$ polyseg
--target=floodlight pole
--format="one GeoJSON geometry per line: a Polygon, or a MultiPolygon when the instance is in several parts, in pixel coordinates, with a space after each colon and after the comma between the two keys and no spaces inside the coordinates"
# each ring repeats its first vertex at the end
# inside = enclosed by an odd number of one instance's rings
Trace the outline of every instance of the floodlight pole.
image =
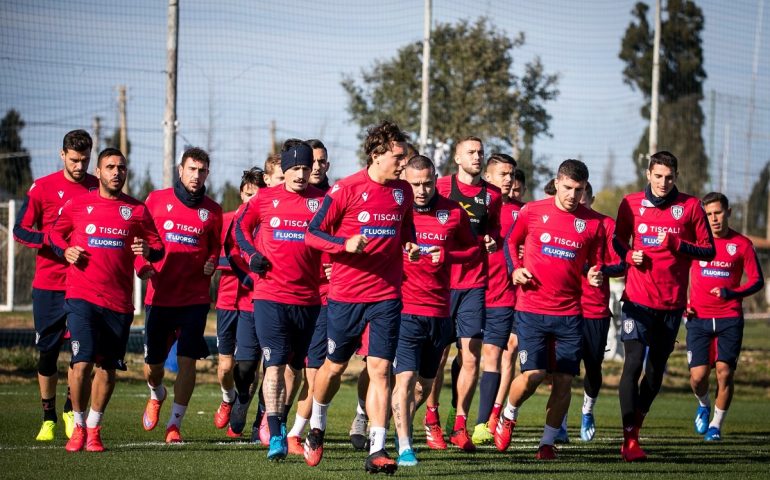
{"type": "Polygon", "coordinates": [[[163,176],[163,188],[169,188],[173,182],[177,120],[176,116],[177,96],[177,62],[179,7],[179,0],[169,0],[168,9],[168,27],[167,38],[166,99],[163,125],[164,133],[163,176]]]}
{"type": "Polygon", "coordinates": [[[660,48],[661,26],[661,0],[656,0],[655,26],[654,37],[651,101],[650,122],[648,140],[648,156],[656,153],[658,149],[658,123],[659,101],[659,79],[660,75],[659,68],[660,48]]]}
{"type": "Polygon", "coordinates": [[[430,76],[430,45],[431,29],[432,7],[432,0],[424,0],[424,33],[423,48],[422,71],[421,115],[419,145],[420,153],[425,153],[428,140],[429,116],[429,98],[430,76]]]}

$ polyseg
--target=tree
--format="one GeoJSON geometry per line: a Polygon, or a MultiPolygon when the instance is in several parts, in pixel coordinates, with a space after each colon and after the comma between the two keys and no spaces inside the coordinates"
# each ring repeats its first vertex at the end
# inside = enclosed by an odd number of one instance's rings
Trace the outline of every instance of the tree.
{"type": "MultiPolygon", "coordinates": [[[[549,135],[550,116],[544,105],[558,96],[558,74],[547,74],[539,58],[525,65],[523,77],[513,73],[513,51],[524,44],[524,33],[512,38],[482,17],[472,23],[466,20],[454,24],[438,23],[431,34],[431,47],[429,135],[434,144],[445,143],[453,147],[456,140],[472,134],[484,139],[488,151],[514,147],[513,139],[519,136],[519,129],[523,131],[525,147],[530,147],[538,135],[549,135]]],[[[359,83],[349,75],[343,79],[342,85],[349,97],[348,108],[352,120],[363,129],[384,119],[390,119],[412,135],[419,131],[421,90],[422,42],[415,42],[398,50],[393,58],[376,62],[372,69],[362,71],[359,83]]],[[[529,174],[538,169],[531,154],[523,165],[529,174]]],[[[445,173],[455,166],[453,161],[442,167],[445,173]]]]}
{"type": "Polygon", "coordinates": [[[228,181],[226,181],[222,188],[221,195],[221,204],[223,211],[227,212],[236,210],[239,205],[241,205],[242,201],[240,197],[240,191],[238,187],[233,185],[228,181]]]}
{"type": "Polygon", "coordinates": [[[14,197],[19,197],[28,189],[33,180],[31,168],[31,158],[26,149],[22,147],[21,132],[25,125],[20,113],[14,109],[10,109],[0,122],[0,191],[4,191],[14,197]]]}
{"type": "MultiPolygon", "coordinates": [[[[748,234],[762,237],[766,237],[767,213],[768,183],[770,182],[770,161],[762,169],[758,178],[752,187],[748,200],[746,210],[740,212],[740,216],[748,214],[747,224],[748,230],[748,234]]],[[[734,225],[741,225],[737,214],[735,215],[734,225]]],[[[733,205],[733,214],[738,213],[733,205]]]]}
{"type": "Polygon", "coordinates": [[[133,195],[136,198],[143,201],[146,199],[150,192],[156,190],[156,187],[152,181],[149,165],[145,171],[143,180],[133,195]]]}
{"type": "MultiPolygon", "coordinates": [[[[703,84],[707,76],[703,66],[702,32],[704,27],[704,17],[700,8],[691,0],[668,0],[661,21],[661,27],[658,144],[660,150],[668,150],[675,154],[679,160],[680,177],[677,184],[681,190],[696,195],[702,194],[704,185],[708,180],[708,160],[702,135],[702,129],[705,118],[700,102],[703,98],[703,84]]],[[[650,7],[639,1],[632,12],[634,18],[627,28],[623,38],[619,57],[626,64],[623,72],[624,82],[643,93],[646,102],[640,112],[644,118],[650,119],[650,110],[654,31],[647,19],[650,7]]],[[[638,189],[646,184],[645,170],[647,165],[648,129],[645,130],[633,154],[633,161],[636,168],[638,189]]]]}
{"type": "Polygon", "coordinates": [[[618,208],[623,198],[629,191],[633,191],[635,187],[634,184],[626,184],[628,185],[623,185],[604,188],[602,190],[595,194],[595,199],[592,208],[597,211],[610,217],[615,218],[618,212],[618,208]]]}

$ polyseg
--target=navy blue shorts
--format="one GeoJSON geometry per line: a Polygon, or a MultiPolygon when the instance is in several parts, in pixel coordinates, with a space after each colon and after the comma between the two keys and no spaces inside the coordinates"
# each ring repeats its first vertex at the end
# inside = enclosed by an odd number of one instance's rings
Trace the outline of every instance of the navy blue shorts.
{"type": "Polygon", "coordinates": [[[689,320],[685,323],[687,331],[687,356],[689,368],[706,365],[713,366],[718,362],[723,362],[729,365],[733,370],[736,368],[741,349],[744,325],[743,317],[734,317],[732,318],[696,318],[689,320]]]}
{"type": "Polygon", "coordinates": [[[516,311],[516,316],[518,327],[518,343],[521,372],[532,370],[545,370],[549,373],[561,373],[573,375],[578,375],[582,350],[582,326],[583,320],[581,315],[563,316],[547,315],[516,311]]]}
{"type": "Polygon", "coordinates": [[[405,314],[401,314],[401,322],[396,355],[393,365],[395,374],[411,371],[417,371],[420,377],[427,379],[435,378],[444,349],[451,341],[451,319],[447,317],[435,317],[405,314]]]}
{"type": "Polygon", "coordinates": [[[637,340],[649,347],[653,341],[653,347],[666,351],[670,355],[674,348],[684,309],[670,310],[662,310],[654,309],[628,301],[624,301],[622,306],[621,341],[637,340]]]}
{"type": "Polygon", "coordinates": [[[486,309],[486,323],[483,335],[483,344],[490,344],[505,350],[507,346],[510,335],[512,331],[512,325],[514,322],[514,309],[511,307],[490,307],[486,309]]]}
{"type": "Polygon", "coordinates": [[[606,348],[608,334],[610,325],[611,317],[603,318],[584,318],[582,331],[583,335],[582,352],[584,364],[589,365],[600,365],[603,361],[606,348]]]}
{"type": "Polygon", "coordinates": [[[513,314],[514,312],[513,318],[511,323],[511,327],[510,334],[513,335],[518,335],[518,324],[516,319],[515,310],[514,310],[513,314]]]}
{"type": "Polygon", "coordinates": [[[325,360],[327,352],[327,335],[328,309],[326,305],[321,305],[314,330],[308,350],[307,356],[306,367],[317,369],[321,367],[325,360]]]}
{"type": "Polygon", "coordinates": [[[296,370],[303,369],[308,349],[315,328],[315,324],[321,305],[309,306],[293,305],[264,300],[254,300],[254,314],[262,320],[255,324],[258,339],[262,349],[263,364],[265,368],[272,366],[289,365],[296,370]]]}
{"type": "Polygon", "coordinates": [[[240,311],[238,321],[236,332],[236,346],[234,354],[235,361],[258,361],[261,357],[261,347],[257,335],[257,331],[255,325],[256,322],[262,322],[261,317],[257,319],[254,312],[250,311],[240,311]]]}
{"type": "Polygon", "coordinates": [[[48,290],[33,288],[32,293],[34,325],[36,333],[36,346],[39,351],[46,352],[53,350],[59,350],[63,341],[65,333],[67,329],[67,313],[65,310],[65,291],[48,290]]]}
{"type": "Polygon", "coordinates": [[[122,313],[79,299],[67,299],[65,305],[71,340],[72,355],[71,364],[83,362],[94,363],[106,370],[127,370],[124,360],[131,325],[133,321],[133,313],[122,313]]]}
{"type": "Polygon", "coordinates": [[[238,310],[234,310],[216,309],[217,319],[217,348],[218,354],[225,355],[233,355],[235,350],[236,334],[239,312],[238,310]]]}
{"type": "Polygon", "coordinates": [[[146,310],[144,335],[145,363],[152,365],[164,363],[174,342],[177,341],[177,355],[195,359],[201,359],[207,357],[210,352],[204,338],[204,334],[207,317],[210,306],[209,304],[168,307],[145,305],[146,310]]]}
{"type": "Polygon", "coordinates": [[[465,338],[482,339],[484,336],[484,332],[486,320],[485,297],[485,289],[481,287],[477,288],[465,289],[452,289],[450,293],[450,315],[454,322],[455,328],[455,334],[458,339],[465,338]]]}
{"type": "Polygon", "coordinates": [[[402,305],[400,298],[370,303],[352,303],[340,302],[328,299],[327,346],[327,358],[337,363],[343,363],[348,361],[360,344],[360,340],[367,323],[370,325],[369,340],[369,356],[393,361],[397,347],[402,305]]]}

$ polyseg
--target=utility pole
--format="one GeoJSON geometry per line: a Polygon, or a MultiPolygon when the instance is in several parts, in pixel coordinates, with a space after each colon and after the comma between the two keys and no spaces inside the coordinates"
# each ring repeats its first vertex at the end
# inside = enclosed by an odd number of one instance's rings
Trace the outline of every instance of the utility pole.
{"type": "Polygon", "coordinates": [[[422,84],[421,107],[420,135],[419,141],[420,153],[425,153],[428,140],[429,118],[429,101],[430,79],[430,49],[432,9],[432,0],[424,0],[424,33],[423,46],[422,69],[422,84]]]}
{"type": "MultiPolygon", "coordinates": [[[[512,126],[511,136],[512,150],[512,157],[518,162],[520,159],[521,150],[520,149],[520,115],[518,106],[513,113],[512,126]]],[[[518,93],[517,96],[518,99],[518,93]]]]}
{"type": "Polygon", "coordinates": [[[659,79],[660,75],[659,68],[661,25],[661,0],[656,0],[655,24],[653,57],[652,80],[651,103],[648,151],[648,156],[656,153],[658,149],[658,122],[659,100],[659,79]]]}
{"type": "Polygon", "coordinates": [[[93,120],[93,127],[92,125],[93,135],[92,160],[94,165],[96,164],[96,160],[100,152],[101,138],[101,119],[99,116],[95,116],[93,120]]]}
{"type": "Polygon", "coordinates": [[[166,99],[163,125],[164,131],[163,176],[163,188],[171,187],[174,177],[174,168],[176,140],[176,134],[177,78],[178,29],[179,11],[178,0],[169,0],[168,7],[168,29],[167,36],[166,99]]]}
{"type": "MultiPolygon", "coordinates": [[[[723,148],[720,165],[720,192],[727,192],[727,175],[726,166],[729,162],[730,150],[730,130],[731,126],[729,122],[724,125],[723,148]]],[[[744,225],[746,223],[745,219],[741,219],[744,225]]]]}
{"type": "MultiPolygon", "coordinates": [[[[709,148],[708,153],[711,166],[710,171],[715,171],[716,157],[714,150],[715,148],[714,144],[715,140],[715,127],[716,105],[716,92],[712,88],[710,95],[709,129],[709,148]]],[[[713,176],[712,175],[711,183],[712,187],[712,192],[716,190],[713,176]]]]}
{"type": "MultiPolygon", "coordinates": [[[[120,139],[119,144],[119,148],[127,160],[128,165],[128,151],[127,128],[127,120],[126,105],[127,101],[126,96],[126,86],[121,84],[118,88],[118,100],[119,122],[120,139]]],[[[123,193],[129,194],[129,183],[130,179],[128,175],[122,189],[123,193]]]]}
{"type": "MultiPolygon", "coordinates": [[[[749,114],[747,134],[747,150],[746,165],[744,171],[745,185],[746,183],[745,191],[747,196],[746,201],[746,205],[743,222],[743,233],[746,234],[748,226],[748,204],[750,192],[748,185],[748,181],[752,158],[753,128],[755,107],[756,85],[758,70],[760,45],[761,41],[764,4],[764,0],[759,0],[758,4],[757,23],[755,33],[755,38],[752,67],[752,73],[751,90],[749,104],[749,114]]],[[[766,217],[766,238],[770,238],[770,217],[766,217]]],[[[770,213],[770,195],[768,195],[767,208],[767,212],[770,213]]]]}
{"type": "Polygon", "coordinates": [[[276,136],[276,125],[275,120],[272,120],[270,126],[269,132],[270,138],[270,149],[271,153],[277,153],[276,136]]]}

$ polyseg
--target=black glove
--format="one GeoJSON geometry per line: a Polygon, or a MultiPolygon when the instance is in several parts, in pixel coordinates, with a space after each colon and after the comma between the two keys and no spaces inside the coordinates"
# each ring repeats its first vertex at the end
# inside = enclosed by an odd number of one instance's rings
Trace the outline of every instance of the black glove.
{"type": "Polygon", "coordinates": [[[252,272],[257,274],[263,277],[267,271],[271,268],[271,265],[267,259],[263,256],[258,254],[253,254],[249,261],[249,267],[252,272]]]}

